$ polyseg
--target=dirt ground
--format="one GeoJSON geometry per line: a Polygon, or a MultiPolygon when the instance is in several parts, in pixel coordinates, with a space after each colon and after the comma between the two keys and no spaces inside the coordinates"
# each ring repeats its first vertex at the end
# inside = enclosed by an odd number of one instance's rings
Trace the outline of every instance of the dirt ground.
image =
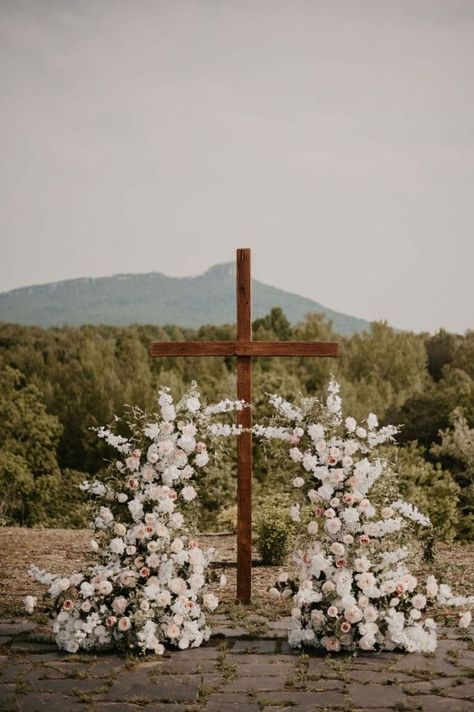
{"type": "MultiPolygon", "coordinates": [[[[91,560],[88,545],[91,535],[90,530],[38,529],[14,528],[0,528],[0,616],[13,615],[22,611],[22,598],[28,594],[42,596],[44,587],[30,579],[27,572],[30,565],[34,564],[52,572],[61,572],[66,575],[80,569],[91,560]]],[[[439,543],[436,548],[436,559],[430,570],[443,581],[452,585],[455,590],[466,595],[474,595],[474,545],[448,545],[439,543]]],[[[230,534],[207,534],[199,536],[203,547],[216,547],[216,560],[220,562],[236,562],[236,547],[235,536],[230,534]]],[[[265,567],[257,565],[252,572],[253,600],[263,603],[267,603],[266,591],[284,567],[265,567]]],[[[236,567],[223,567],[216,570],[216,574],[225,573],[227,577],[227,586],[219,591],[219,597],[225,604],[235,600],[236,567]]],[[[417,573],[426,573],[428,566],[420,565],[417,573]]]]}

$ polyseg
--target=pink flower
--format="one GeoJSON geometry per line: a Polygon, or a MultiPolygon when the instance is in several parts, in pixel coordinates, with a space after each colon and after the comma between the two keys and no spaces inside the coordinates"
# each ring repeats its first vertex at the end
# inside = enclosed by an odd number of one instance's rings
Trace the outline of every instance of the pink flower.
{"type": "Polygon", "coordinates": [[[144,566],[144,567],[141,568],[140,572],[139,572],[141,577],[146,578],[150,575],[150,570],[149,568],[144,566]]]}
{"type": "Polygon", "coordinates": [[[141,455],[141,451],[138,449],[134,449],[131,454],[132,457],[136,458],[140,458],[141,455]]]}
{"type": "Polygon", "coordinates": [[[396,591],[399,595],[402,594],[405,590],[405,586],[403,582],[399,582],[396,586],[396,591]]]}
{"type": "Polygon", "coordinates": [[[321,641],[326,650],[332,652],[336,652],[340,650],[340,645],[339,641],[335,638],[322,638],[322,640],[321,641]]]}
{"type": "Polygon", "coordinates": [[[114,616],[108,616],[106,619],[105,623],[107,627],[112,627],[116,624],[117,618],[114,616]]]}
{"type": "Polygon", "coordinates": [[[337,617],[339,612],[337,607],[335,606],[330,606],[327,611],[327,615],[334,618],[337,617]]]}
{"type": "Polygon", "coordinates": [[[351,625],[348,621],[343,621],[340,627],[342,633],[346,634],[350,631],[352,626],[351,625]]]}
{"type": "Polygon", "coordinates": [[[336,567],[339,568],[344,568],[346,565],[346,561],[343,559],[338,559],[336,562],[336,567]]]}
{"type": "Polygon", "coordinates": [[[369,536],[365,534],[364,534],[360,536],[359,540],[361,544],[365,544],[363,545],[369,544],[370,540],[369,536]]]}
{"type": "Polygon", "coordinates": [[[66,611],[72,610],[74,607],[74,602],[70,599],[66,599],[63,603],[63,609],[66,611]]]}
{"type": "Polygon", "coordinates": [[[129,618],[124,616],[124,617],[120,618],[118,622],[118,626],[119,630],[124,631],[122,632],[129,630],[131,627],[131,622],[129,618]]]}

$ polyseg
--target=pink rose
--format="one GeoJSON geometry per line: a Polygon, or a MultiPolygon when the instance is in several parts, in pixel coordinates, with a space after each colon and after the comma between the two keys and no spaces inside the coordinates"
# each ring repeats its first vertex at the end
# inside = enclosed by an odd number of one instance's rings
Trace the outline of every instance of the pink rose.
{"type": "Polygon", "coordinates": [[[119,630],[124,632],[125,631],[129,630],[131,627],[131,622],[129,618],[127,617],[123,617],[119,619],[118,626],[119,630]]]}

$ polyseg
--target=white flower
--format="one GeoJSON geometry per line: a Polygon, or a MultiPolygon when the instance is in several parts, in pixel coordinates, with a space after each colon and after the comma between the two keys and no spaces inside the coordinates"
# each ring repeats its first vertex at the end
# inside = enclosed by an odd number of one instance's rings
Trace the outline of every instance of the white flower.
{"type": "Polygon", "coordinates": [[[126,598],[122,596],[121,596],[114,598],[111,605],[114,612],[114,613],[118,614],[122,614],[125,610],[127,607],[128,603],[126,598]]]}
{"type": "Polygon", "coordinates": [[[37,601],[37,596],[27,595],[23,600],[25,610],[28,614],[32,614],[36,605],[37,601]]]}
{"type": "Polygon", "coordinates": [[[313,441],[316,442],[324,438],[325,431],[323,426],[319,424],[310,424],[307,429],[308,434],[313,441]]]}
{"type": "Polygon", "coordinates": [[[330,547],[330,551],[336,556],[339,557],[343,556],[344,552],[345,552],[345,548],[341,543],[337,542],[333,542],[330,547]]]}
{"type": "Polygon", "coordinates": [[[293,521],[298,522],[300,521],[300,506],[297,504],[290,506],[290,516],[293,521]]]}
{"type": "Polygon", "coordinates": [[[124,552],[125,548],[125,544],[122,538],[118,537],[111,540],[109,545],[110,549],[113,553],[121,555],[124,552]]]}
{"type": "Polygon", "coordinates": [[[362,427],[358,427],[356,430],[356,434],[359,438],[363,439],[367,437],[367,433],[366,429],[362,427]]]}
{"type": "Polygon", "coordinates": [[[463,613],[460,613],[459,622],[458,624],[460,628],[466,629],[470,626],[472,619],[472,615],[470,611],[467,611],[463,613]]]}
{"type": "Polygon", "coordinates": [[[214,594],[211,593],[204,595],[203,600],[204,606],[209,609],[208,610],[212,611],[216,609],[218,605],[219,602],[217,598],[214,594]]]}
{"type": "Polygon", "coordinates": [[[196,455],[195,462],[198,467],[203,467],[208,464],[209,458],[208,454],[207,452],[203,452],[196,455]]]}
{"type": "Polygon", "coordinates": [[[296,447],[289,449],[289,456],[292,461],[297,462],[301,461],[303,459],[303,455],[301,451],[296,447]]]}
{"type": "Polygon", "coordinates": [[[318,523],[314,520],[310,522],[307,527],[307,530],[310,535],[315,535],[318,531],[318,523]]]}
{"type": "Polygon", "coordinates": [[[345,420],[345,425],[347,432],[351,433],[355,431],[357,424],[356,420],[352,417],[347,417],[345,420]]]}
{"type": "Polygon", "coordinates": [[[422,594],[416,594],[416,595],[412,597],[411,602],[414,608],[419,610],[423,609],[426,605],[426,597],[422,594]]]}
{"type": "Polygon", "coordinates": [[[160,427],[158,423],[149,423],[144,427],[144,431],[145,436],[151,439],[155,439],[158,435],[160,431],[160,427]]]}
{"type": "Polygon", "coordinates": [[[181,490],[181,495],[186,502],[190,502],[191,501],[197,497],[197,493],[193,486],[186,486],[181,490]]]}
{"type": "Polygon", "coordinates": [[[367,424],[369,429],[372,430],[378,426],[378,420],[376,415],[372,413],[371,412],[367,418],[367,424]]]}
{"type": "Polygon", "coordinates": [[[301,477],[295,477],[292,481],[293,486],[296,488],[300,488],[304,486],[305,482],[303,478],[301,477]]]}
{"type": "Polygon", "coordinates": [[[376,585],[376,579],[374,575],[370,572],[365,572],[357,575],[356,577],[359,588],[363,590],[371,588],[376,585]]]}
{"type": "Polygon", "coordinates": [[[80,592],[83,598],[88,598],[92,596],[93,596],[95,589],[93,585],[88,582],[84,581],[81,585],[80,588],[80,592]]]}
{"type": "Polygon", "coordinates": [[[325,522],[325,527],[326,531],[330,534],[336,534],[341,528],[341,523],[339,519],[337,518],[332,518],[334,519],[330,519],[325,522]]]}
{"type": "Polygon", "coordinates": [[[186,407],[190,412],[194,414],[195,413],[199,410],[201,405],[200,402],[199,398],[198,398],[194,396],[189,398],[186,401],[186,407]]]}
{"type": "Polygon", "coordinates": [[[344,617],[349,623],[354,624],[362,620],[363,616],[362,610],[356,605],[349,606],[344,612],[344,617]]]}

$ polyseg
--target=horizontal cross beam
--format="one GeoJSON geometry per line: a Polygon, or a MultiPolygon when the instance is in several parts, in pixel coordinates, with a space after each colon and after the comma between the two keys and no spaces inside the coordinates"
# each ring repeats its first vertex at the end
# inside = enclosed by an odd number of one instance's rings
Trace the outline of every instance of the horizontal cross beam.
{"type": "Polygon", "coordinates": [[[152,342],[149,349],[150,355],[154,357],[179,356],[191,357],[198,356],[279,356],[334,357],[338,355],[338,342],[312,342],[290,341],[285,342],[263,341],[237,341],[188,341],[152,342]]]}

